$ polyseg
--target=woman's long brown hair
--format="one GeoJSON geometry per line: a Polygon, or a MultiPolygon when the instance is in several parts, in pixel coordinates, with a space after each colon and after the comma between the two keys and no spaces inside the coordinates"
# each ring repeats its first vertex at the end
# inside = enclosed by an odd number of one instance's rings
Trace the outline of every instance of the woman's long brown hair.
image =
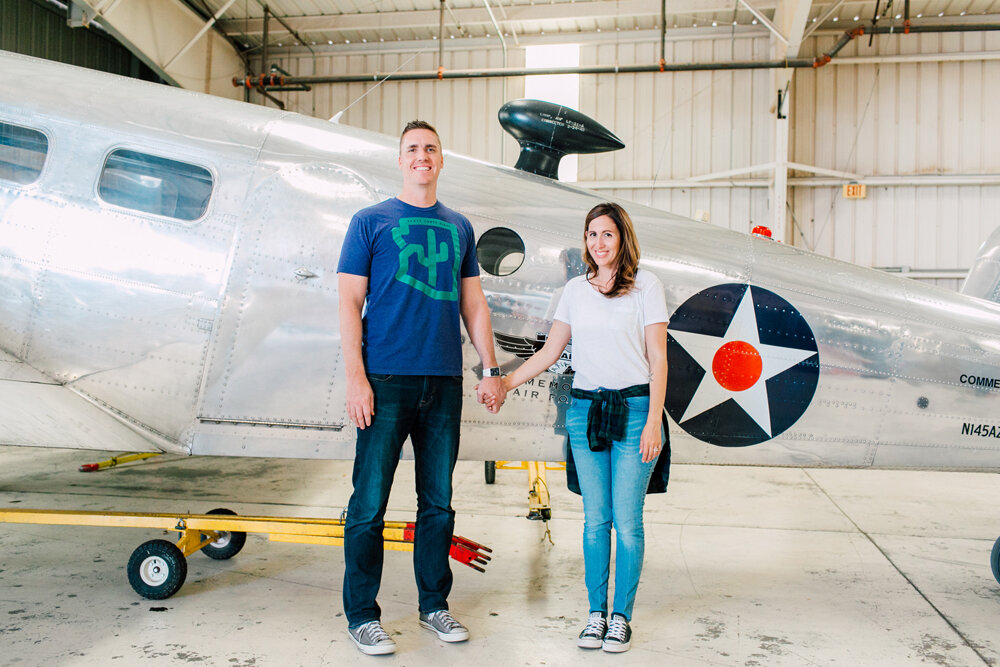
{"type": "Polygon", "coordinates": [[[617,264],[611,288],[603,294],[610,298],[620,296],[629,292],[634,286],[640,255],[638,240],[630,217],[620,205],[612,202],[607,202],[596,205],[588,213],[585,221],[583,257],[587,267],[586,279],[597,275],[598,267],[587,247],[586,238],[590,223],[595,219],[602,216],[608,216],[616,225],[619,235],[619,248],[615,259],[617,264]]]}

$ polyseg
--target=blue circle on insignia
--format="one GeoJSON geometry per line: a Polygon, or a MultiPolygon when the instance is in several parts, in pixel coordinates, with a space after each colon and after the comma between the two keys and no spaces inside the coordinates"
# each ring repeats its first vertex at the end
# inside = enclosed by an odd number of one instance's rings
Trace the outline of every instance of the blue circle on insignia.
{"type": "Polygon", "coordinates": [[[710,287],[687,299],[673,314],[668,325],[668,383],[665,407],[672,419],[689,434],[713,445],[729,447],[751,446],[772,439],[790,428],[805,412],[814,396],[819,376],[819,353],[812,330],[797,309],[776,293],[757,286],[731,283],[710,287]]]}

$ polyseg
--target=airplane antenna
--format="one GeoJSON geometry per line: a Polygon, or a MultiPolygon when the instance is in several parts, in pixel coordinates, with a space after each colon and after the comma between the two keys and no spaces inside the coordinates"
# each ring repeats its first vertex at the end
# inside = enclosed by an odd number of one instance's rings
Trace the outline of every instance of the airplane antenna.
{"type": "Polygon", "coordinates": [[[384,83],[389,78],[411,62],[418,56],[432,47],[426,47],[417,52],[378,82],[349,104],[349,105],[329,119],[332,122],[338,123],[345,112],[366,96],[384,83]]]}

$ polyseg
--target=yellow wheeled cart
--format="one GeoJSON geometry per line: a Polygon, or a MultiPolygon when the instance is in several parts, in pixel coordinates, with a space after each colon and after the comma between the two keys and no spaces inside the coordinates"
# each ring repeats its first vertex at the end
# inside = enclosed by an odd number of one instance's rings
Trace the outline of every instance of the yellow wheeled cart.
{"type": "MultiPolygon", "coordinates": [[[[344,520],[323,518],[290,518],[259,516],[238,516],[230,510],[222,508],[214,509],[205,514],[170,514],[20,509],[0,508],[0,522],[8,523],[147,528],[179,531],[180,537],[176,543],[161,539],[150,540],[137,547],[130,557],[127,568],[129,582],[137,593],[148,599],[166,599],[178,591],[185,581],[187,572],[186,557],[199,550],[215,560],[230,559],[242,550],[248,533],[266,533],[271,541],[335,545],[343,545],[344,520]]],[[[450,557],[480,572],[490,560],[490,548],[459,536],[453,536],[450,557]]],[[[412,551],[415,527],[413,522],[386,522],[383,534],[385,549],[412,551]]]]}

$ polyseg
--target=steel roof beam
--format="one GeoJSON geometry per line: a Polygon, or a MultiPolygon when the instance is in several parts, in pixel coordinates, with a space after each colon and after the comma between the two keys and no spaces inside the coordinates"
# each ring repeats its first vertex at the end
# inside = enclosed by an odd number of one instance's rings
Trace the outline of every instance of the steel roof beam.
{"type": "MultiPolygon", "coordinates": [[[[507,6],[504,10],[506,16],[502,23],[508,23],[568,20],[582,21],[613,18],[660,17],[660,2],[647,0],[597,0],[582,2],[564,2],[552,4],[507,6]]],[[[353,30],[421,29],[436,30],[439,22],[438,9],[389,12],[367,12],[350,14],[292,17],[285,17],[285,22],[300,33],[353,30]]],[[[670,15],[689,14],[709,14],[715,12],[732,10],[732,2],[728,0],[712,0],[679,2],[675,0],[669,4],[670,15]]],[[[218,22],[219,28],[227,35],[258,35],[262,33],[262,19],[226,19],[218,22]]],[[[493,26],[488,13],[482,6],[467,8],[452,8],[451,12],[456,22],[464,26],[472,25],[493,26]]],[[[757,10],[774,9],[779,3],[775,0],[760,0],[754,3],[757,10]]]]}

